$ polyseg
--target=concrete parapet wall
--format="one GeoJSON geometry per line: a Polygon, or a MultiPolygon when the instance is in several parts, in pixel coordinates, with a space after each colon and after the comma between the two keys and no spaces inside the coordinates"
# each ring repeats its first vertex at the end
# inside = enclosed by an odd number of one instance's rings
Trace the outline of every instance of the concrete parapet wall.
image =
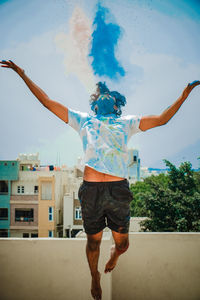
{"type": "MultiPolygon", "coordinates": [[[[108,260],[110,248],[112,242],[111,238],[106,238],[102,241],[99,265],[99,269],[102,274],[102,280],[103,300],[200,300],[200,286],[199,282],[200,274],[200,233],[132,233],[130,236],[130,246],[127,252],[120,257],[118,264],[111,274],[103,274],[105,264],[108,260]]],[[[50,239],[46,238],[32,239],[22,239],[6,238],[0,240],[0,265],[1,269],[0,273],[1,295],[1,300],[19,300],[17,299],[41,300],[45,299],[52,300],[73,300],[77,299],[86,300],[92,299],[90,292],[91,279],[86,257],[85,253],[86,239],[50,239]]]]}
{"type": "MultiPolygon", "coordinates": [[[[0,239],[0,282],[1,288],[0,299],[5,300],[20,300],[24,299],[35,300],[78,300],[76,299],[87,300],[92,299],[90,292],[91,283],[91,279],[85,253],[86,239],[50,239],[46,238],[32,239],[10,239],[0,239]]],[[[105,264],[108,258],[108,254],[112,240],[108,239],[102,241],[101,256],[99,264],[100,270],[102,274],[105,264]]],[[[105,300],[111,300],[111,274],[102,276],[102,287],[105,300]]]]}
{"type": "Polygon", "coordinates": [[[130,300],[140,300],[200,300],[200,233],[134,233],[130,235],[130,246],[127,252],[120,257],[118,265],[112,275],[112,300],[130,300]]]}

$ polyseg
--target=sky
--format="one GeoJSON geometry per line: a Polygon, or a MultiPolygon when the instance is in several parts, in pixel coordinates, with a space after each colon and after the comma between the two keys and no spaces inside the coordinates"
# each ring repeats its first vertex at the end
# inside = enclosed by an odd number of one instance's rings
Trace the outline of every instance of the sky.
{"type": "MultiPolygon", "coordinates": [[[[148,115],[158,115],[176,100],[189,82],[200,79],[200,2],[193,0],[188,1],[156,0],[137,1],[133,0],[106,0],[102,1],[88,0],[28,0],[0,0],[0,59],[10,59],[24,69],[27,76],[36,84],[53,100],[73,109],[90,113],[90,107],[89,103],[90,95],[98,81],[106,81],[110,90],[116,90],[126,97],[127,104],[123,109],[123,115],[130,114],[143,116],[148,115]]],[[[8,69],[0,68],[0,130],[1,134],[0,151],[0,160],[15,160],[19,153],[38,153],[42,164],[66,165],[72,167],[83,154],[82,146],[80,138],[76,132],[42,105],[32,94],[23,81],[16,73],[8,69]]],[[[199,163],[197,159],[200,155],[200,136],[199,132],[200,122],[199,114],[200,110],[200,87],[196,87],[192,92],[175,116],[164,126],[159,127],[134,135],[129,142],[128,148],[138,148],[142,166],[164,168],[163,159],[167,159],[178,165],[182,162],[187,160],[191,161],[194,168],[198,167],[199,163]]]]}

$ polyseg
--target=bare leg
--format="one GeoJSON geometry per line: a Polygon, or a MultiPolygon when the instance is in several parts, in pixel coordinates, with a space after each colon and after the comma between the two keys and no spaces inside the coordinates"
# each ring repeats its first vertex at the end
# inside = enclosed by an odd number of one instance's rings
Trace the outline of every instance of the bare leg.
{"type": "Polygon", "coordinates": [[[99,300],[100,300],[102,296],[102,292],[100,284],[100,274],[98,270],[98,262],[100,251],[100,245],[102,237],[103,231],[93,235],[87,235],[87,238],[86,253],[89,265],[92,278],[91,293],[94,299],[99,300]]]}
{"type": "Polygon", "coordinates": [[[111,248],[111,254],[110,258],[105,267],[105,268],[104,272],[107,273],[112,271],[116,265],[117,263],[117,261],[120,255],[124,253],[128,249],[129,245],[128,233],[123,234],[118,232],[112,231],[112,233],[115,243],[111,248]]]}

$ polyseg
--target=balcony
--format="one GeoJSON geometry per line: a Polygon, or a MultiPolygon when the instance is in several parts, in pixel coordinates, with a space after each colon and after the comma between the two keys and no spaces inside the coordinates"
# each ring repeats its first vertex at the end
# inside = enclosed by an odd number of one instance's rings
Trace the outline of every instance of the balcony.
{"type": "MultiPolygon", "coordinates": [[[[194,300],[200,299],[200,286],[199,282],[200,274],[200,233],[132,233],[130,236],[130,247],[127,252],[119,258],[119,263],[111,274],[103,274],[104,266],[108,259],[109,255],[109,250],[112,243],[111,237],[104,238],[101,247],[101,254],[99,264],[99,269],[102,274],[102,285],[103,295],[102,300],[194,300]]],[[[90,285],[91,281],[85,253],[86,239],[78,239],[36,238],[32,239],[0,238],[0,262],[1,270],[0,274],[1,290],[1,299],[6,300],[15,300],[19,299],[40,300],[46,299],[51,300],[78,300],[76,299],[87,300],[92,299],[90,292],[90,285]]]]}

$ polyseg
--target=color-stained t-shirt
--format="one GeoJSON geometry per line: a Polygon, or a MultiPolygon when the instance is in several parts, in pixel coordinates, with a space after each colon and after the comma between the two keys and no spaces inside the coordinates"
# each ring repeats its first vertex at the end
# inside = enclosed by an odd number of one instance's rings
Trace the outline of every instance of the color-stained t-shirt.
{"type": "Polygon", "coordinates": [[[128,177],[128,153],[127,144],[131,136],[141,131],[139,127],[141,116],[129,115],[118,117],[112,113],[109,117],[105,116],[94,116],[87,113],[76,111],[68,108],[68,124],[78,132],[82,140],[84,153],[84,157],[82,161],[82,165],[86,165],[100,172],[124,178],[128,177]]]}

